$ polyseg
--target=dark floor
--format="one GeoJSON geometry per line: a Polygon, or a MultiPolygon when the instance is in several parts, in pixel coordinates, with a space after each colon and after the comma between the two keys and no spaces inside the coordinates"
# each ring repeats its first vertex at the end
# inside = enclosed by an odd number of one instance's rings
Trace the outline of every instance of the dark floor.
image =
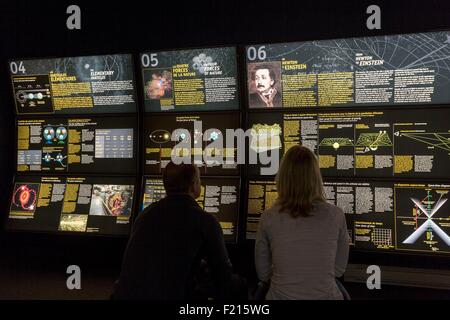
{"type": "Polygon", "coordinates": [[[401,300],[407,299],[430,300],[450,300],[450,290],[440,290],[424,288],[409,287],[382,285],[380,290],[368,290],[364,283],[345,283],[345,286],[350,295],[353,300],[401,300]]]}
{"type": "Polygon", "coordinates": [[[96,299],[108,299],[113,289],[114,278],[104,276],[84,277],[81,284],[81,290],[68,290],[66,286],[66,275],[63,270],[60,274],[52,273],[37,273],[32,275],[18,274],[20,273],[7,274],[2,272],[0,275],[0,299],[7,300],[14,299],[52,299],[96,299]]]}
{"type": "MultiPolygon", "coordinates": [[[[113,291],[114,283],[120,272],[122,257],[126,243],[126,239],[94,238],[78,238],[44,237],[40,236],[32,237],[25,237],[18,235],[14,237],[0,237],[0,299],[86,299],[90,300],[109,299],[113,291]],[[81,290],[68,290],[66,284],[67,278],[66,267],[73,264],[79,265],[81,269],[81,290]]],[[[353,300],[368,299],[372,300],[387,299],[450,299],[450,290],[442,290],[382,285],[381,290],[368,290],[365,283],[343,283],[353,300]]],[[[252,247],[239,246],[237,251],[235,247],[229,248],[230,258],[234,262],[235,272],[246,276],[249,283],[249,292],[252,293],[256,278],[253,265],[244,258],[251,257],[252,247]]]]}
{"type": "MultiPolygon", "coordinates": [[[[112,293],[115,276],[110,273],[103,273],[99,270],[90,274],[82,274],[81,290],[68,290],[66,286],[66,280],[67,276],[64,269],[58,272],[55,270],[50,271],[22,270],[13,270],[9,268],[2,268],[0,271],[0,299],[87,299],[91,300],[108,299],[112,293]]],[[[378,300],[382,299],[386,300],[395,299],[450,299],[450,291],[382,285],[381,290],[368,290],[364,284],[358,283],[345,283],[345,286],[353,300],[370,299],[378,300]]]]}

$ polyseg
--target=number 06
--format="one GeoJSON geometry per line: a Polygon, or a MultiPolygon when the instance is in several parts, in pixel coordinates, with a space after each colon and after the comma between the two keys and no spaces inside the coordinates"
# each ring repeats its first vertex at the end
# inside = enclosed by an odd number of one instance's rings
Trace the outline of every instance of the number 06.
{"type": "Polygon", "coordinates": [[[252,46],[247,49],[247,56],[248,60],[253,61],[257,59],[260,60],[265,60],[266,58],[266,53],[265,46],[261,46],[256,49],[256,48],[252,46]]]}

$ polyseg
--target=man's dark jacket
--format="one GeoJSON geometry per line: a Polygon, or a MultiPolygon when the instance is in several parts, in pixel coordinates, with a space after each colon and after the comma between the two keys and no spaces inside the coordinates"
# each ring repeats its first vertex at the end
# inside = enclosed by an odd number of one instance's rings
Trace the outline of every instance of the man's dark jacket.
{"type": "Polygon", "coordinates": [[[216,300],[226,298],[226,286],[230,283],[232,269],[225,246],[221,227],[215,217],[203,211],[193,198],[186,194],[178,194],[169,196],[151,205],[136,219],[124,257],[121,274],[114,293],[114,299],[143,299],[166,300],[180,300],[192,298],[196,281],[195,277],[203,257],[206,261],[212,274],[216,300]]]}

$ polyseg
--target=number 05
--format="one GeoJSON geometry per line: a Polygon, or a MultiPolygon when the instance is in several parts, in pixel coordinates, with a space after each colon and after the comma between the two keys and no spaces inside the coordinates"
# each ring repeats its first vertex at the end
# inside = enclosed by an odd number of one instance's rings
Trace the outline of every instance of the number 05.
{"type": "Polygon", "coordinates": [[[143,54],[141,58],[141,62],[143,67],[147,67],[152,66],[150,67],[155,67],[157,66],[159,62],[157,58],[157,54],[155,53],[151,53],[150,55],[146,54],[143,54]]]}

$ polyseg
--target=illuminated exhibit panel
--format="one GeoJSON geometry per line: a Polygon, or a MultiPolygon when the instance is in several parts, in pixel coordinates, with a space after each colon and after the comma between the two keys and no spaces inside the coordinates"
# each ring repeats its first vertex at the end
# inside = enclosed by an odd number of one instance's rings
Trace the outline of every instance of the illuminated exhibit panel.
{"type": "Polygon", "coordinates": [[[250,180],[248,183],[248,195],[247,212],[247,216],[246,239],[255,239],[261,214],[267,209],[273,206],[278,196],[276,189],[275,181],[269,180],[250,180]]]}
{"type": "Polygon", "coordinates": [[[70,118],[24,119],[18,120],[17,133],[17,171],[22,172],[28,171],[45,172],[80,172],[101,173],[105,172],[132,173],[136,171],[136,145],[135,141],[136,127],[136,119],[132,117],[110,117],[108,118],[70,118]]]}
{"type": "Polygon", "coordinates": [[[450,194],[450,185],[405,184],[397,184],[395,187],[395,202],[396,206],[395,219],[396,227],[397,231],[396,236],[397,249],[402,250],[433,252],[450,252],[450,202],[448,201],[450,194]]]}
{"type": "Polygon", "coordinates": [[[448,89],[450,82],[450,31],[439,32],[381,36],[289,43],[254,45],[246,47],[247,69],[247,81],[249,108],[333,107],[350,106],[387,106],[421,104],[441,104],[450,103],[450,93],[448,89]]]}
{"type": "Polygon", "coordinates": [[[147,52],[140,55],[140,60],[144,88],[145,112],[167,112],[229,110],[235,110],[239,109],[236,51],[235,47],[221,47],[219,48],[209,48],[171,51],[147,52]]]}
{"type": "MultiPolygon", "coordinates": [[[[371,111],[357,112],[353,111],[320,113],[297,113],[293,112],[273,113],[250,113],[249,118],[249,128],[253,129],[249,152],[262,153],[268,150],[276,150],[279,154],[279,159],[292,145],[303,145],[318,154],[321,170],[324,176],[349,176],[432,178],[450,178],[450,172],[447,168],[447,164],[450,159],[450,109],[429,108],[426,113],[418,109],[412,109],[407,112],[399,110],[371,111]]],[[[249,165],[250,174],[260,174],[259,165],[249,165]]]]}
{"type": "Polygon", "coordinates": [[[147,174],[160,174],[171,158],[172,153],[180,158],[185,158],[187,162],[189,159],[198,166],[202,174],[207,175],[238,175],[239,171],[237,163],[237,154],[236,149],[237,143],[232,147],[228,147],[227,143],[231,140],[226,138],[227,129],[234,130],[239,128],[239,114],[224,113],[217,115],[206,114],[198,115],[193,114],[189,115],[160,115],[156,116],[150,115],[145,117],[144,130],[144,155],[145,163],[144,172],[147,174]]]}
{"type": "MultiPolygon", "coordinates": [[[[385,251],[402,250],[430,252],[450,252],[450,209],[448,200],[450,185],[413,184],[382,182],[324,182],[324,188],[327,201],[341,208],[346,215],[347,225],[351,243],[355,248],[363,250],[381,250],[385,251]]],[[[248,187],[247,239],[255,239],[258,225],[261,214],[275,203],[277,196],[275,182],[270,180],[250,180],[248,187]]]]}
{"type": "Polygon", "coordinates": [[[10,71],[17,114],[72,114],[95,113],[117,113],[136,112],[136,98],[133,71],[132,56],[128,54],[115,55],[93,56],[26,60],[18,59],[9,61],[10,71]]]}
{"type": "MultiPolygon", "coordinates": [[[[226,242],[236,242],[238,230],[239,204],[239,178],[222,178],[202,177],[201,196],[195,200],[206,212],[215,215],[219,221],[223,231],[226,242]]],[[[147,177],[144,179],[145,187],[142,204],[142,209],[166,196],[163,184],[162,179],[155,177],[147,177]]]]}
{"type": "Polygon", "coordinates": [[[393,249],[395,245],[394,243],[393,204],[393,190],[391,184],[373,182],[369,183],[363,182],[325,182],[324,185],[325,194],[328,202],[341,208],[346,215],[347,219],[347,225],[351,242],[357,249],[393,249]]]}
{"type": "Polygon", "coordinates": [[[22,176],[15,179],[7,226],[8,230],[47,232],[67,232],[94,233],[110,235],[126,235],[129,231],[129,220],[132,213],[135,183],[135,178],[77,177],[50,177],[22,176]]]}

